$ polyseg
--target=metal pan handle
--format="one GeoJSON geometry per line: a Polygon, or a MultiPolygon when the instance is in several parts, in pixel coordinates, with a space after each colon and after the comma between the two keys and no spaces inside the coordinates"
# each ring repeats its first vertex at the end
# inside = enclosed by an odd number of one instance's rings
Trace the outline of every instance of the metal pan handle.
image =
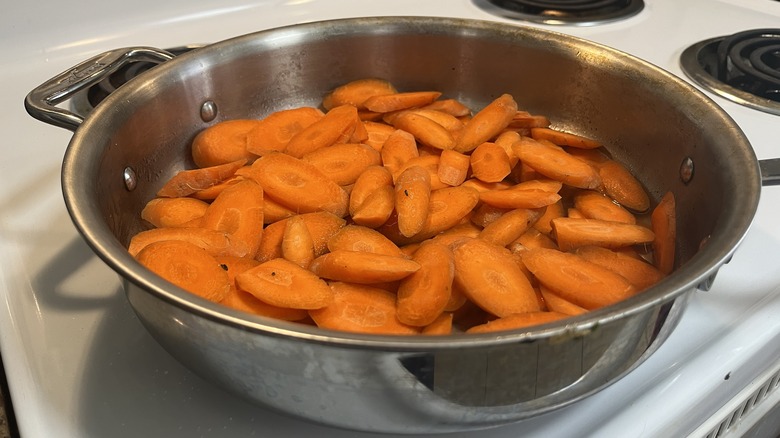
{"type": "Polygon", "coordinates": [[[765,186],[780,185],[780,158],[775,158],[773,159],[759,160],[759,165],[761,173],[762,185],[765,186]]]}
{"type": "Polygon", "coordinates": [[[72,97],[78,92],[99,82],[129,63],[141,61],[160,63],[170,60],[175,56],[164,50],[146,47],[130,47],[111,50],[95,56],[63,72],[32,90],[25,98],[25,108],[32,117],[49,124],[73,131],[84,121],[83,117],[72,112],[57,106],[72,97]]]}

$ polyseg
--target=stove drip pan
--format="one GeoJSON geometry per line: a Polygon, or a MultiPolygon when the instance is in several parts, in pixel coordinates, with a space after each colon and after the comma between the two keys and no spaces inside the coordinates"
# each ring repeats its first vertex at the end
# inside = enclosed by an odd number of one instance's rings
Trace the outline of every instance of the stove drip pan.
{"type": "Polygon", "coordinates": [[[565,25],[570,24],[584,26],[598,25],[628,18],[640,12],[644,6],[643,0],[474,0],[475,5],[490,13],[506,18],[555,25],[565,25]]]}
{"type": "Polygon", "coordinates": [[[709,91],[742,105],[780,116],[780,29],[755,29],[705,40],[690,46],[682,53],[680,61],[681,68],[688,77],[709,91]]]}

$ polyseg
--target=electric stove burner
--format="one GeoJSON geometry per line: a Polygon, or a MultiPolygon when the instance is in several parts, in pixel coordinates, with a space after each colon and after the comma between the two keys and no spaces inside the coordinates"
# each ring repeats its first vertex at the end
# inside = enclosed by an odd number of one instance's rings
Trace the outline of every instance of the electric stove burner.
{"type": "Polygon", "coordinates": [[[740,104],[773,114],[780,115],[780,29],[755,29],[710,39],[695,44],[687,48],[681,56],[681,67],[690,78],[708,90],[740,104]]]}
{"type": "MultiPolygon", "coordinates": [[[[101,102],[111,93],[131,79],[159,64],[151,62],[141,61],[136,61],[128,64],[119,69],[100,82],[90,87],[84,92],[75,95],[71,101],[71,106],[73,111],[82,116],[86,116],[101,102]]],[[[177,56],[203,46],[201,45],[191,45],[165,49],[170,53],[177,56]]]]}
{"type": "Polygon", "coordinates": [[[643,0],[475,0],[475,4],[487,11],[496,15],[511,19],[558,25],[565,24],[573,24],[583,26],[601,24],[628,18],[640,12],[644,6],[643,0]]]}

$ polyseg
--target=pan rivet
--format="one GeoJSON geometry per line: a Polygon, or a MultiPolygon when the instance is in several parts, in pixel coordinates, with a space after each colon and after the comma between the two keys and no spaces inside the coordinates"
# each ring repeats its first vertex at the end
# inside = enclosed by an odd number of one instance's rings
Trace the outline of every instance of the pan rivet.
{"type": "Polygon", "coordinates": [[[201,119],[205,122],[209,122],[215,119],[217,114],[217,107],[214,102],[209,100],[203,103],[201,107],[200,112],[201,119]]]}
{"type": "Polygon", "coordinates": [[[134,171],[131,167],[126,167],[123,172],[123,177],[126,189],[129,191],[131,191],[135,189],[137,185],[137,179],[136,175],[134,171]]]}
{"type": "Polygon", "coordinates": [[[688,184],[692,179],[694,175],[694,164],[693,160],[689,157],[685,157],[682,162],[680,169],[680,178],[684,184],[688,184]]]}

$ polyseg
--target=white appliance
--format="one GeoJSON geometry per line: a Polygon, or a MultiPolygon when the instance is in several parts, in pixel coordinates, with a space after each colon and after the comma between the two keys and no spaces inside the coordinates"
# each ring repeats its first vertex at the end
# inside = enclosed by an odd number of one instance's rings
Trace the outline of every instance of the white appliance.
{"type": "MultiPolygon", "coordinates": [[[[780,2],[773,0],[645,0],[640,10],[628,18],[587,25],[559,25],[509,19],[486,9],[487,0],[188,0],[84,1],[73,3],[5,1],[0,16],[0,292],[0,346],[18,430],[23,437],[368,437],[373,435],[310,424],[246,403],[192,374],[164,351],[140,324],[123,295],[117,275],[94,256],[74,229],[62,201],[59,177],[61,158],[72,133],[34,120],[22,108],[27,92],[56,74],[106,49],[144,45],[162,48],[213,42],[242,34],[283,25],[334,18],[387,15],[449,16],[499,21],[509,26],[537,26],[589,39],[635,55],[688,80],[679,66],[681,53],[695,42],[750,29],[780,27],[780,2]]],[[[676,330],[654,355],[624,378],[595,395],[563,409],[512,425],[453,437],[680,437],[779,436],[780,428],[780,187],[764,187],[754,224],[730,263],[722,267],[711,290],[695,293],[676,330]]],[[[760,159],[780,157],[780,115],[743,106],[707,91],[742,127],[760,159]]]]}

